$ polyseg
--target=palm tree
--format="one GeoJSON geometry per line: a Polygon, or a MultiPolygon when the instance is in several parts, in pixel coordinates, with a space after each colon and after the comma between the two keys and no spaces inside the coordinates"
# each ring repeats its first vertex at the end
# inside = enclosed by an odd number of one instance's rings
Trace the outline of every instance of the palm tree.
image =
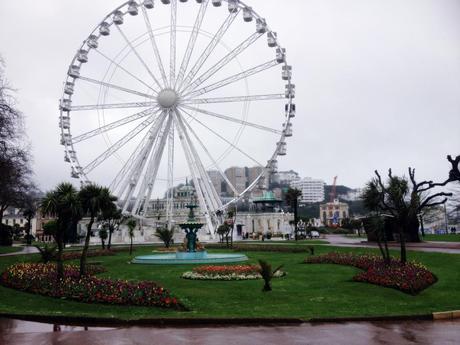
{"type": "Polygon", "coordinates": [[[133,239],[134,235],[134,231],[137,225],[137,221],[133,218],[129,218],[127,221],[126,225],[128,226],[128,234],[130,238],[130,250],[129,254],[132,255],[133,239]]]}
{"type": "Polygon", "coordinates": [[[112,234],[118,228],[121,223],[123,219],[122,211],[117,208],[115,204],[111,204],[113,205],[108,208],[103,210],[98,220],[105,226],[107,227],[108,232],[108,236],[107,249],[111,249],[112,234]]]}
{"type": "Polygon", "coordinates": [[[298,198],[302,196],[302,192],[299,190],[294,188],[289,188],[285,195],[285,199],[288,205],[290,206],[294,213],[294,221],[295,237],[296,242],[298,238],[298,231],[297,227],[298,219],[298,198]]]}
{"type": "Polygon", "coordinates": [[[64,245],[64,235],[67,229],[71,228],[81,217],[81,206],[77,191],[71,183],[62,183],[57,186],[55,190],[49,191],[41,202],[41,206],[44,213],[56,217],[56,221],[57,225],[54,237],[58,247],[58,250],[56,258],[57,266],[57,275],[60,280],[64,275],[64,270],[62,258],[62,254],[64,245]]]}
{"type": "Polygon", "coordinates": [[[80,260],[80,276],[86,275],[86,264],[87,254],[91,237],[92,227],[97,217],[105,210],[111,207],[117,199],[110,192],[108,188],[102,187],[95,184],[88,184],[81,189],[79,193],[83,214],[90,218],[89,222],[87,225],[87,230],[84,247],[82,253],[80,260]]]}
{"type": "Polygon", "coordinates": [[[170,230],[166,227],[164,228],[160,228],[156,229],[155,236],[159,238],[164,243],[165,247],[166,248],[170,248],[170,247],[173,242],[173,241],[175,230],[173,226],[170,230]]]}

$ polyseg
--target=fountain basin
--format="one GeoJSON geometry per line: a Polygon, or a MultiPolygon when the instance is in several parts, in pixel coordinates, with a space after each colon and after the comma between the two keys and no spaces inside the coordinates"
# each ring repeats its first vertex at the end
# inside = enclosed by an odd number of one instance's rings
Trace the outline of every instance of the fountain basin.
{"type": "Polygon", "coordinates": [[[243,262],[248,260],[247,256],[243,254],[208,254],[205,250],[200,252],[178,252],[170,254],[162,254],[141,256],[135,257],[131,263],[138,264],[162,265],[185,264],[206,264],[229,263],[243,262]]]}

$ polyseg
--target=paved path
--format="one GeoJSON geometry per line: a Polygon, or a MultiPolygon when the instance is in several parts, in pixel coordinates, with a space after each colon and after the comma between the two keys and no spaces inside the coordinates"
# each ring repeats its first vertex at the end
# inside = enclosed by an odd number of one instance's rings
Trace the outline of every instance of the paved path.
{"type": "MultiPolygon", "coordinates": [[[[460,243],[452,242],[442,242],[426,241],[428,242],[416,243],[407,243],[407,250],[415,251],[432,252],[446,253],[455,254],[460,254],[460,243]]],[[[326,239],[330,244],[330,245],[342,247],[351,247],[374,248],[378,248],[378,244],[366,242],[364,238],[358,238],[348,237],[341,235],[326,235],[326,239]]],[[[389,245],[390,249],[399,248],[399,244],[395,243],[390,243],[389,245]]]]}
{"type": "Polygon", "coordinates": [[[5,256],[10,256],[21,255],[37,253],[39,252],[38,249],[32,246],[26,246],[20,251],[14,252],[12,253],[0,254],[0,257],[5,256]]]}
{"type": "Polygon", "coordinates": [[[244,327],[212,327],[166,328],[133,327],[127,328],[90,328],[61,326],[20,321],[8,319],[0,319],[0,344],[17,345],[31,344],[38,345],[52,344],[67,345],[81,345],[85,344],[98,345],[126,345],[130,344],[143,345],[162,344],[160,345],[179,344],[214,345],[218,344],[233,345],[247,344],[254,345],[267,345],[271,344],[298,345],[302,344],[321,345],[335,345],[348,344],[358,345],[421,344],[425,345],[438,344],[458,344],[460,336],[460,321],[454,321],[434,322],[430,321],[418,322],[376,322],[372,323],[364,322],[329,324],[303,324],[298,326],[244,327]]]}

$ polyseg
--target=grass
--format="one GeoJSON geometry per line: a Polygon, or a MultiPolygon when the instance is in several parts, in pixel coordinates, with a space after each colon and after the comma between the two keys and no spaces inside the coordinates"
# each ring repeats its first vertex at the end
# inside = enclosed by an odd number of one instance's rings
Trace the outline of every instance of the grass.
{"type": "Polygon", "coordinates": [[[17,247],[5,246],[0,246],[0,254],[4,254],[13,253],[20,251],[24,248],[20,247],[17,247]]]}
{"type": "Polygon", "coordinates": [[[460,242],[460,234],[452,234],[434,235],[428,234],[423,237],[424,242],[425,241],[435,241],[454,242],[460,242]]]}
{"type": "MultiPolygon", "coordinates": [[[[458,277],[460,270],[460,255],[434,253],[408,252],[409,259],[414,259],[426,265],[438,276],[439,280],[435,285],[423,291],[417,296],[411,296],[392,289],[352,281],[352,276],[360,270],[351,267],[332,265],[307,265],[301,263],[307,254],[247,252],[251,264],[260,259],[266,260],[275,267],[283,263],[287,276],[273,281],[273,291],[268,293],[261,292],[263,284],[262,280],[252,281],[196,281],[181,279],[180,275],[194,267],[189,265],[165,266],[149,266],[128,264],[130,259],[128,253],[119,253],[115,256],[97,258],[109,271],[102,276],[132,280],[154,280],[169,289],[193,311],[181,312],[154,308],[93,305],[39,296],[0,287],[0,313],[43,315],[110,317],[125,319],[160,318],[240,318],[290,317],[306,319],[322,317],[380,316],[425,314],[437,311],[460,309],[460,281],[458,277]]],[[[332,251],[363,253],[376,253],[375,249],[337,248],[322,245],[315,248],[315,253],[320,254],[332,251]]],[[[38,256],[30,256],[6,257],[0,258],[0,270],[18,261],[37,260],[38,256]]],[[[135,255],[151,254],[152,248],[137,247],[135,255]]]]}

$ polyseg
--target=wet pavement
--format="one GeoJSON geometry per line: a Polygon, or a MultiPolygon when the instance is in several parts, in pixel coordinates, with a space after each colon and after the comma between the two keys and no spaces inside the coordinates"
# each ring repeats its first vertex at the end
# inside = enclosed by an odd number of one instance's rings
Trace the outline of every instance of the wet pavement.
{"type": "Polygon", "coordinates": [[[0,254],[0,257],[5,256],[10,256],[21,255],[38,253],[39,251],[36,247],[30,246],[26,246],[22,248],[22,250],[16,252],[3,254],[0,254]]]}
{"type": "MultiPolygon", "coordinates": [[[[452,242],[428,242],[414,243],[406,243],[407,250],[413,251],[432,252],[454,254],[460,254],[460,243],[452,242]]],[[[341,247],[350,247],[373,248],[378,248],[378,245],[375,243],[370,243],[361,238],[346,237],[342,235],[326,235],[325,240],[329,242],[329,245],[341,247]]],[[[399,248],[399,243],[390,243],[389,245],[390,249],[399,248]]]]}
{"type": "Polygon", "coordinates": [[[62,326],[0,318],[0,345],[19,345],[29,344],[38,345],[83,345],[87,344],[96,345],[123,345],[134,344],[138,345],[157,344],[164,345],[175,344],[214,345],[219,344],[232,345],[249,344],[253,345],[272,344],[295,345],[300,344],[325,345],[336,344],[369,345],[440,344],[460,344],[460,321],[434,321],[364,322],[357,322],[313,324],[306,323],[298,326],[238,327],[188,327],[167,328],[139,327],[117,328],[93,328],[62,326]]]}

